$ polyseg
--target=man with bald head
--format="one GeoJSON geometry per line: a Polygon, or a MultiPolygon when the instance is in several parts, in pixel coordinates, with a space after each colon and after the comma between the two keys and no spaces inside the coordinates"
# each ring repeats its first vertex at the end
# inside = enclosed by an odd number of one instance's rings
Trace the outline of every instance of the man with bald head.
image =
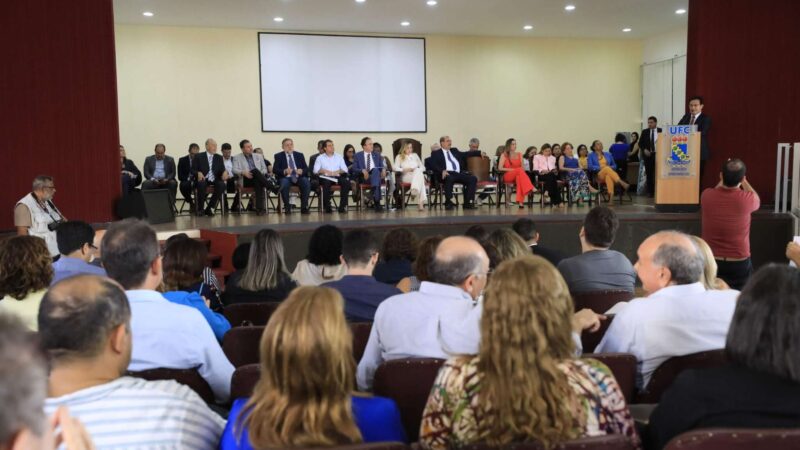
{"type": "Polygon", "coordinates": [[[477,354],[480,337],[479,325],[482,309],[479,299],[486,284],[489,271],[489,258],[481,245],[471,237],[455,236],[444,239],[437,248],[429,269],[431,282],[423,281],[418,292],[396,295],[385,300],[377,308],[371,333],[363,356],[358,366],[357,375],[358,387],[364,391],[371,388],[375,371],[383,361],[411,357],[446,358],[458,354],[477,354]]]}
{"type": "Polygon", "coordinates": [[[214,139],[208,138],[205,143],[206,152],[195,154],[193,161],[192,166],[196,180],[196,215],[201,216],[204,214],[208,216],[214,216],[213,212],[226,189],[226,184],[229,174],[227,173],[222,155],[217,154],[217,144],[214,139]],[[203,206],[207,197],[206,191],[208,186],[213,186],[214,191],[208,205],[204,211],[203,206]]]}
{"type": "Polygon", "coordinates": [[[596,353],[614,352],[633,353],[638,359],[637,385],[641,388],[647,385],[654,370],[667,359],[699,352],[724,348],[728,329],[732,318],[739,292],[734,290],[706,290],[702,282],[705,261],[702,254],[688,235],[675,231],[663,231],[650,236],[640,245],[635,269],[648,296],[615,306],[616,315],[604,337],[596,349],[596,353]]]}
{"type": "Polygon", "coordinates": [[[49,355],[52,366],[49,379],[49,397],[44,406],[48,415],[64,405],[83,422],[98,448],[142,448],[156,446],[175,448],[215,449],[226,422],[210,409],[193,390],[174,381],[150,381],[124,376],[131,360],[132,348],[131,311],[125,292],[119,284],[110,279],[93,275],[79,275],[54,284],[42,300],[38,320],[42,347],[49,355]]]}

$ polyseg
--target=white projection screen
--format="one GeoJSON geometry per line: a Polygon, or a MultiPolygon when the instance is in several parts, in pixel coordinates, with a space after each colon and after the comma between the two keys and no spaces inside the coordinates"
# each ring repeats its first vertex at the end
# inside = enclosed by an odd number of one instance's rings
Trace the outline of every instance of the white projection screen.
{"type": "Polygon", "coordinates": [[[270,33],[259,33],[262,132],[427,132],[425,61],[425,40],[420,38],[371,37],[270,33]]]}

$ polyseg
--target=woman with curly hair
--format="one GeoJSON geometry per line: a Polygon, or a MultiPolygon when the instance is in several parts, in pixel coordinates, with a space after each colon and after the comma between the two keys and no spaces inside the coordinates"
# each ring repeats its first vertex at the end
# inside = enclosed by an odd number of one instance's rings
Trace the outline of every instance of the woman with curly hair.
{"type": "Polygon", "coordinates": [[[340,280],[346,273],[346,267],[340,260],[342,249],[343,232],[333,225],[322,225],[313,232],[308,245],[308,253],[305,259],[298,262],[292,275],[297,284],[303,286],[318,286],[324,283],[340,280]]]}
{"type": "Polygon", "coordinates": [[[325,447],[365,442],[406,441],[397,407],[391,399],[353,395],[355,363],[352,354],[352,336],[344,315],[344,302],[340,294],[333,289],[320,287],[301,287],[294,290],[272,315],[263,333],[260,344],[260,378],[250,398],[236,400],[230,413],[230,419],[221,439],[220,450],[304,447],[325,447]]]}
{"type": "Polygon", "coordinates": [[[382,260],[375,267],[373,275],[376,280],[385,283],[395,285],[403,279],[412,275],[412,264],[416,257],[418,240],[415,234],[405,228],[397,228],[389,231],[384,238],[380,255],[382,260]]]}
{"type": "Polygon", "coordinates": [[[617,382],[608,368],[598,361],[574,358],[575,346],[571,337],[573,304],[566,284],[556,268],[541,257],[531,255],[507,261],[498,266],[486,290],[480,327],[481,339],[478,354],[450,358],[440,370],[425,409],[420,434],[420,443],[426,448],[441,449],[481,443],[499,447],[514,442],[538,442],[548,449],[564,441],[586,436],[624,433],[638,443],[633,421],[617,382]]]}
{"type": "Polygon", "coordinates": [[[30,236],[15,236],[6,239],[0,243],[0,311],[5,311],[20,317],[26,326],[33,331],[38,331],[38,312],[41,301],[53,278],[52,258],[44,240],[38,237],[30,236]]]}

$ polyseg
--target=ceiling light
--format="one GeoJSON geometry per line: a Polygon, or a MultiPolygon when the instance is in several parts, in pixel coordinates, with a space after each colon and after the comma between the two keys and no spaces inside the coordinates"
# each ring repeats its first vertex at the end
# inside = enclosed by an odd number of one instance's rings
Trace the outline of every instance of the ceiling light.
{"type": "Polygon", "coordinates": [[[366,0],[354,0],[358,3],[365,3],[366,0]]]}
{"type": "Polygon", "coordinates": [[[273,21],[278,22],[283,22],[284,20],[284,18],[280,17],[275,17],[274,16],[273,21]]]}
{"type": "Polygon", "coordinates": [[[153,17],[154,15],[154,13],[149,11],[146,11],[142,13],[143,16],[148,17],[153,17]]]}
{"type": "Polygon", "coordinates": [[[571,11],[575,10],[576,7],[575,6],[570,4],[571,5],[566,5],[565,8],[566,11],[571,11]]]}
{"type": "Polygon", "coordinates": [[[533,26],[531,25],[526,25],[522,28],[527,31],[534,29],[533,28],[533,26]]]}
{"type": "Polygon", "coordinates": [[[412,24],[408,21],[403,21],[402,23],[401,21],[401,26],[406,27],[410,26],[412,24]]]}
{"type": "Polygon", "coordinates": [[[687,10],[682,8],[676,10],[675,13],[679,15],[684,14],[688,11],[687,10]]]}
{"type": "Polygon", "coordinates": [[[623,28],[622,31],[626,33],[630,32],[633,30],[630,28],[623,28]]]}
{"type": "Polygon", "coordinates": [[[428,6],[434,6],[438,4],[438,1],[436,0],[429,0],[426,2],[428,6]]]}

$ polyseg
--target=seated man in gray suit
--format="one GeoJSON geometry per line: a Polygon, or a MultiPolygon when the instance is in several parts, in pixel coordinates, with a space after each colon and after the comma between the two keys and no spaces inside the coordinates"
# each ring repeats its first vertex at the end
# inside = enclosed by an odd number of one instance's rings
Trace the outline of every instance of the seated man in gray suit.
{"type": "Polygon", "coordinates": [[[166,156],[166,149],[164,144],[159,143],[155,145],[154,154],[146,158],[144,164],[144,176],[145,180],[142,184],[142,189],[168,189],[173,200],[176,198],[177,187],[176,174],[176,167],[174,159],[170,156],[166,156]]]}
{"type": "Polygon", "coordinates": [[[262,215],[266,213],[266,188],[274,193],[278,193],[278,187],[276,182],[272,176],[268,164],[262,155],[253,152],[253,147],[249,140],[244,139],[240,143],[241,154],[233,156],[233,173],[237,176],[244,187],[254,187],[256,198],[256,211],[258,215],[262,215]]]}

